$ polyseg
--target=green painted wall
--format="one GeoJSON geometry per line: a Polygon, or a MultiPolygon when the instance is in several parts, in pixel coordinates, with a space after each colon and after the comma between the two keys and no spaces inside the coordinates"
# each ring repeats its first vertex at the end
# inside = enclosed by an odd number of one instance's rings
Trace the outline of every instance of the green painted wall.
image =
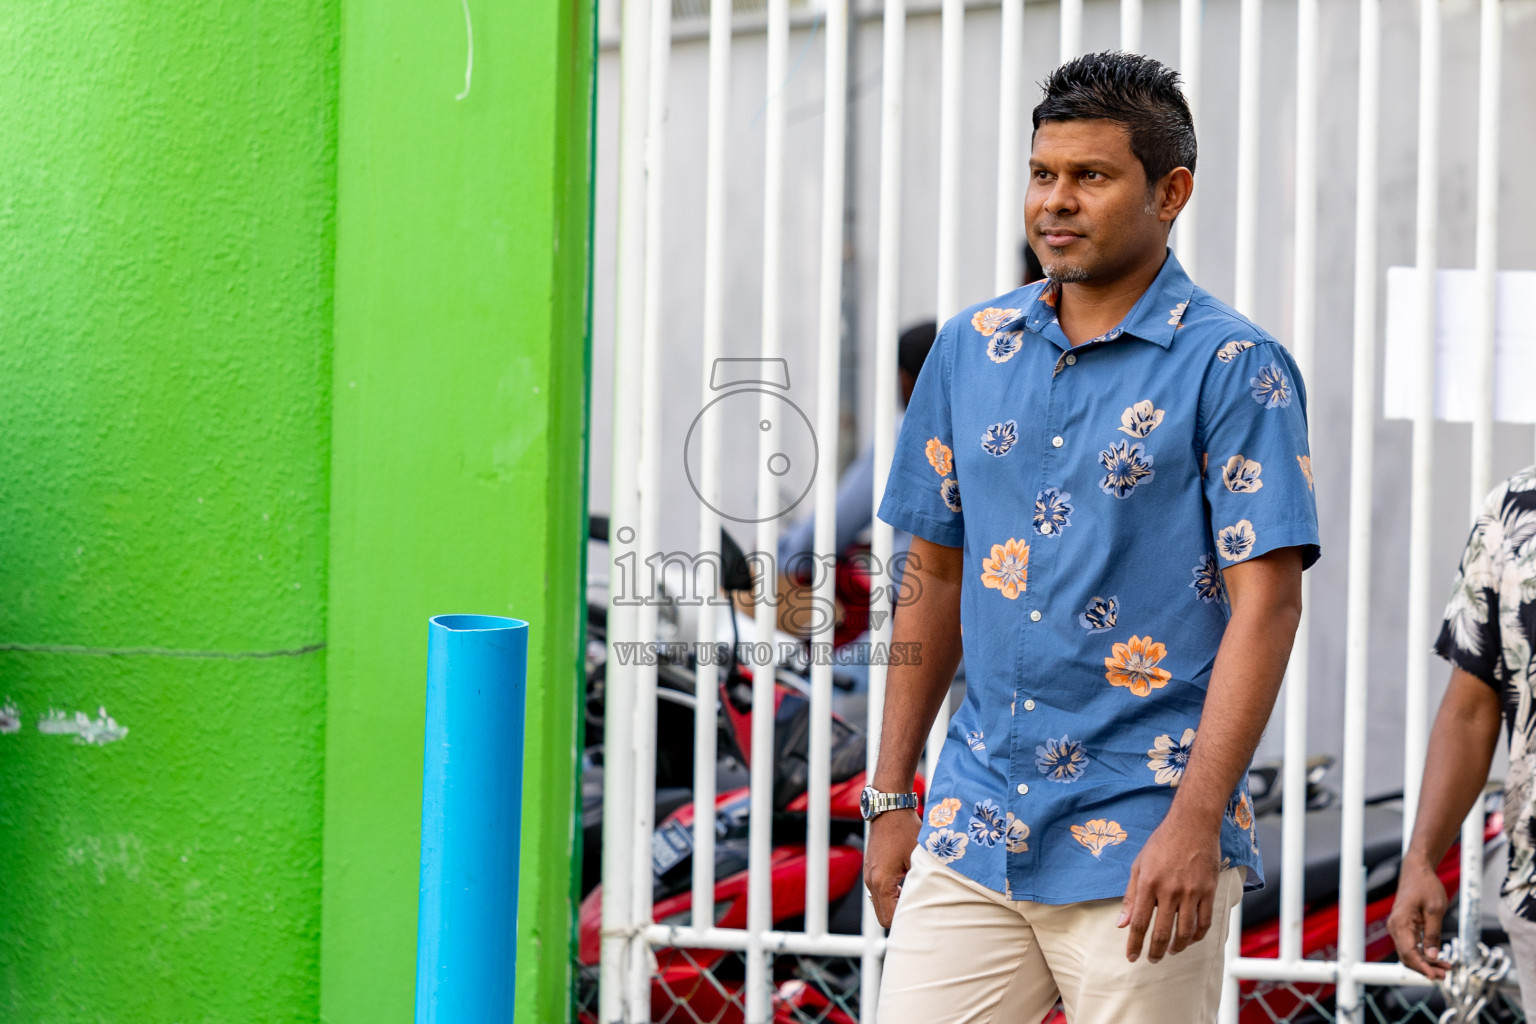
{"type": "Polygon", "coordinates": [[[0,1020],[25,1023],[313,1021],[318,1016],[324,694],[325,606],[338,24],[335,3],[181,4],[128,0],[40,3],[6,0],[0,4],[0,450],[0,695],[22,711],[23,731],[0,737],[0,1020]],[[95,712],[99,705],[131,730],[124,740],[99,748],[37,731],[47,709],[95,712]]]}
{"type": "Polygon", "coordinates": [[[328,698],[322,1018],[332,1024],[408,1022],[412,1007],[418,871],[426,619],[441,612],[508,613],[531,621],[522,895],[519,925],[519,1021],[549,1024],[565,1021],[570,937],[570,868],[580,623],[593,34],[590,0],[469,2],[474,34],[474,83],[463,101],[467,35],[460,3],[388,4],[346,0],[342,5],[328,698]]]}
{"type": "Polygon", "coordinates": [[[413,988],[426,617],[444,611],[507,612],[532,621],[519,974],[521,1022],[566,1020],[583,526],[593,35],[590,1],[472,7],[475,79],[464,101],[465,27],[460,6],[334,2],[194,6],[121,0],[43,5],[0,0],[0,453],[0,704],[19,708],[24,728],[0,736],[0,1020],[122,1022],[409,1021],[413,988]],[[93,747],[36,729],[48,710],[94,712],[101,706],[130,731],[123,741],[93,747]]]}

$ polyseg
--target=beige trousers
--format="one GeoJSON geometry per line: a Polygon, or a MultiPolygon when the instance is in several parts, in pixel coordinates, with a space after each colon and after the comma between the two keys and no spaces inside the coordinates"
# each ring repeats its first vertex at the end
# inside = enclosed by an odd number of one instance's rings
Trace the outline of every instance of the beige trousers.
{"type": "Polygon", "coordinates": [[[1212,927],[1201,941],[1152,965],[1143,954],[1134,964],[1126,960],[1127,930],[1115,927],[1123,906],[1119,898],[1060,905],[1011,900],[957,873],[919,846],[899,898],[887,945],[879,1004],[880,1024],[1039,1024],[1061,998],[1070,1024],[1208,1024],[1215,1020],[1221,989],[1223,950],[1232,908],[1241,897],[1243,871],[1233,867],[1219,877],[1212,927]]]}

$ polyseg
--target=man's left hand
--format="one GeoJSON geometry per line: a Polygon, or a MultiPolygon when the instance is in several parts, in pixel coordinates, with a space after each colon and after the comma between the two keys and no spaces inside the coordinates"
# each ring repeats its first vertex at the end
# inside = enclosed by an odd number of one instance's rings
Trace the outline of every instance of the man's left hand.
{"type": "Polygon", "coordinates": [[[1153,833],[1133,863],[1118,927],[1130,927],[1126,953],[1129,962],[1138,960],[1149,927],[1153,928],[1147,953],[1149,962],[1158,963],[1166,953],[1177,953],[1203,938],[1211,926],[1220,865],[1219,822],[1214,829],[1168,818],[1153,833]]]}

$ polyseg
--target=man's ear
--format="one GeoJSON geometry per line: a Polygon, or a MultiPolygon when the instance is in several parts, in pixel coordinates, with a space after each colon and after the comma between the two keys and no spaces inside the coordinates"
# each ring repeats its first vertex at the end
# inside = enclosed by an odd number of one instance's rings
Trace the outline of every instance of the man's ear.
{"type": "Polygon", "coordinates": [[[1181,166],[1169,171],[1162,179],[1157,190],[1156,212],[1160,221],[1171,224],[1190,200],[1193,189],[1193,175],[1189,169],[1181,166]]]}

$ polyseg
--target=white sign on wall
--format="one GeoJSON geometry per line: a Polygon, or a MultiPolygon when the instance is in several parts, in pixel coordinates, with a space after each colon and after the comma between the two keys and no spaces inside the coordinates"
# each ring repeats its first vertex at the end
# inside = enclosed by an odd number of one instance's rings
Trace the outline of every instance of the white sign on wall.
{"type": "MultiPolygon", "coordinates": [[[[1477,383],[1478,320],[1476,271],[1468,269],[1440,269],[1437,274],[1436,387],[1436,418],[1449,421],[1471,422],[1481,393],[1477,383]]],[[[1494,419],[1501,422],[1536,423],[1536,271],[1508,270],[1498,273],[1494,386],[1494,419]]],[[[1412,267],[1391,267],[1387,274],[1387,306],[1383,412],[1388,419],[1412,419],[1417,393],[1418,367],[1416,363],[1419,323],[1418,270],[1412,267]]]]}

